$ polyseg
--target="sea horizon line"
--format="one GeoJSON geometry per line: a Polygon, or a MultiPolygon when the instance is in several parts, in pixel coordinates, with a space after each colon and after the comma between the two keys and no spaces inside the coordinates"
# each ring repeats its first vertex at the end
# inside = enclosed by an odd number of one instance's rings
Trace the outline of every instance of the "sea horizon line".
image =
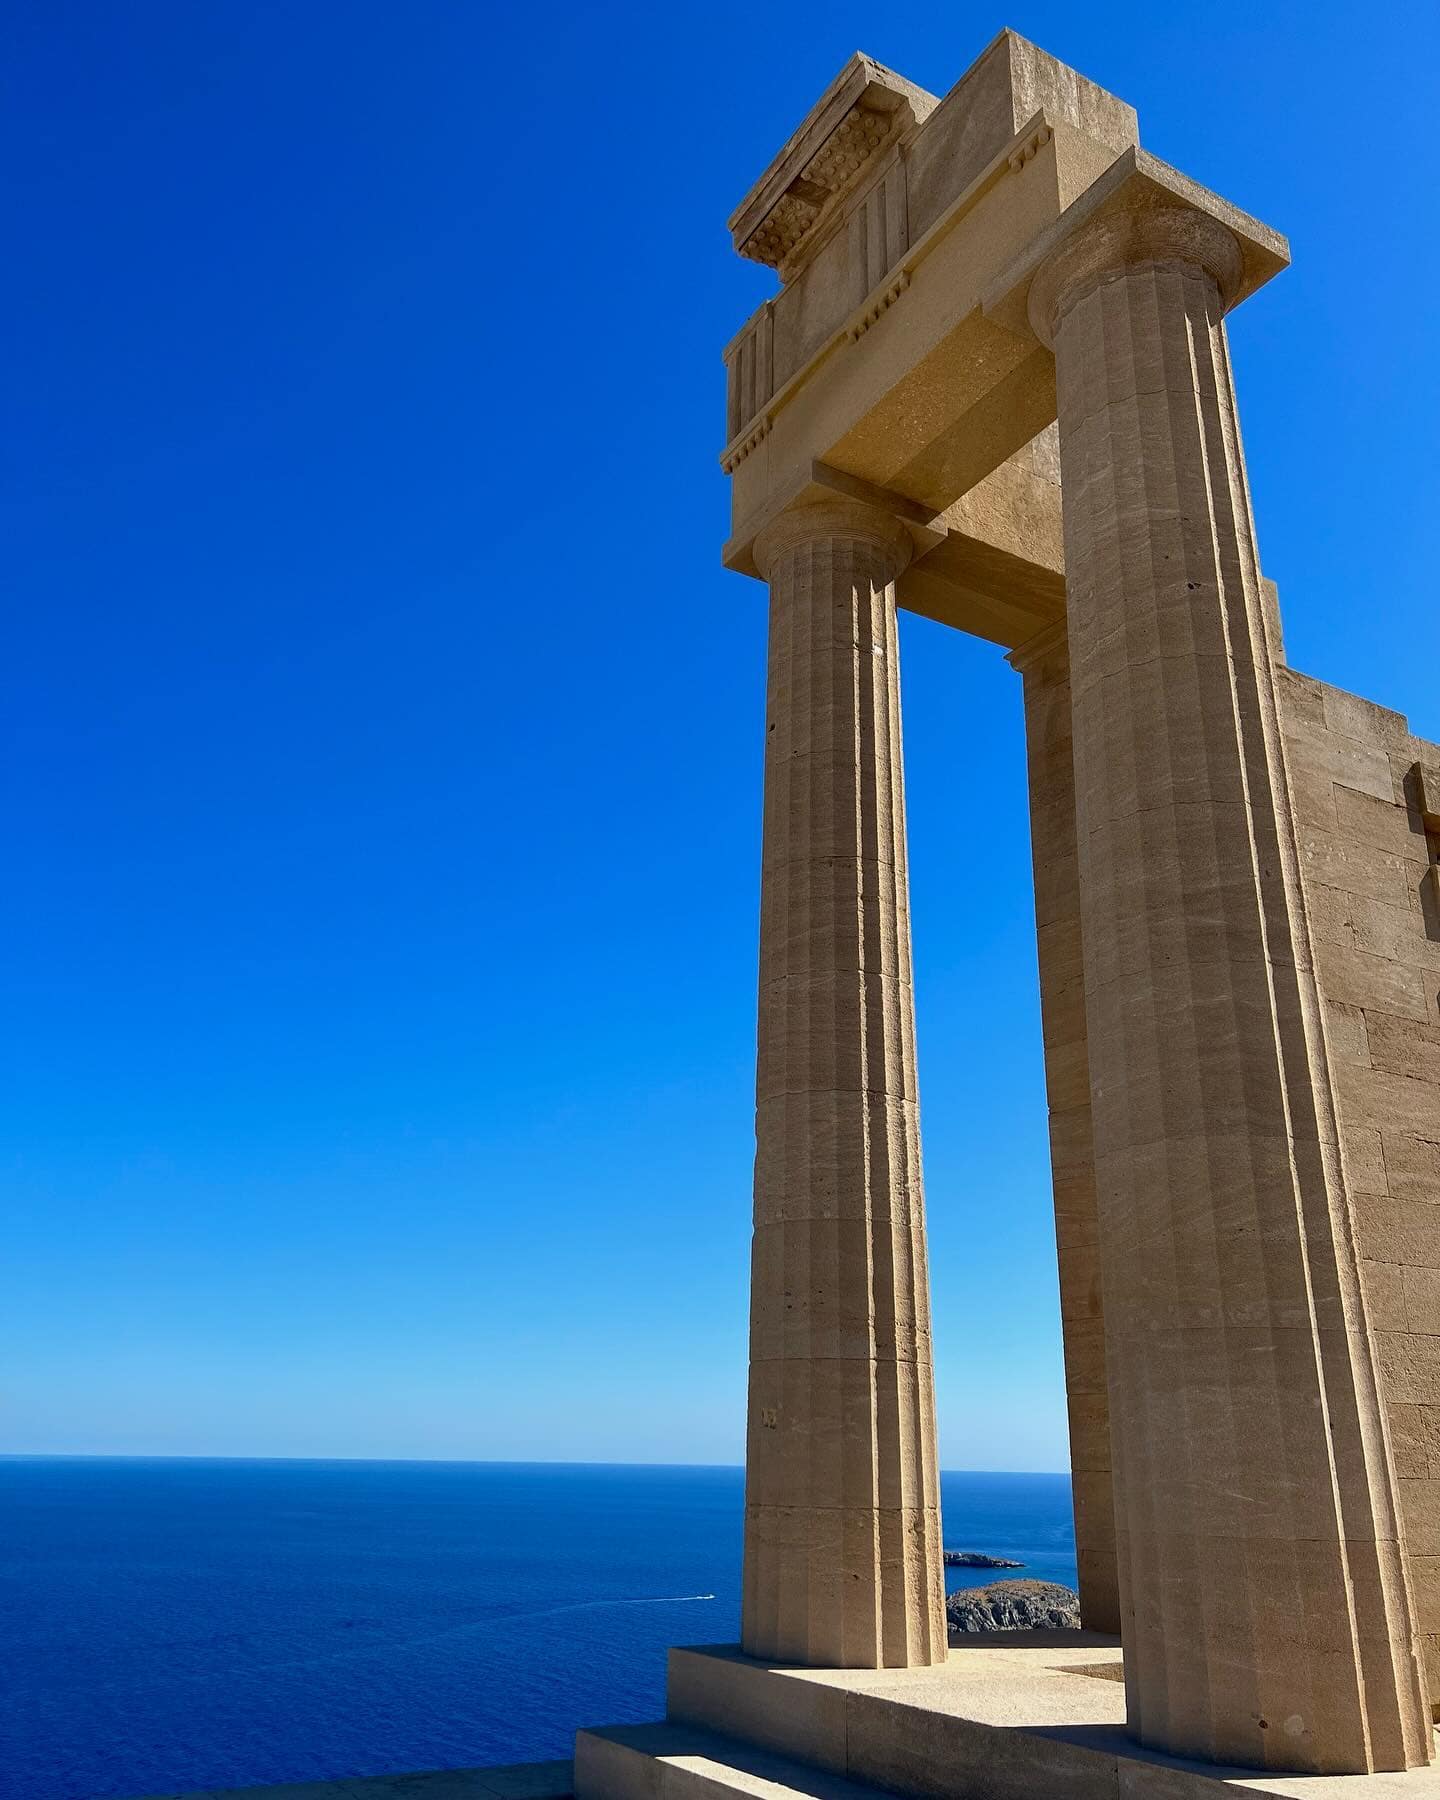
{"type": "MultiPolygon", "coordinates": [[[[158,1462],[316,1465],[531,1468],[574,1469],[693,1470],[744,1473],[743,1462],[675,1461],[528,1457],[409,1457],[393,1456],[275,1455],[244,1453],[112,1451],[42,1451],[0,1451],[0,1463],[43,1462],[158,1462]]],[[[958,1467],[941,1469],[941,1475],[1071,1476],[1071,1469],[1021,1469],[958,1467]]]]}

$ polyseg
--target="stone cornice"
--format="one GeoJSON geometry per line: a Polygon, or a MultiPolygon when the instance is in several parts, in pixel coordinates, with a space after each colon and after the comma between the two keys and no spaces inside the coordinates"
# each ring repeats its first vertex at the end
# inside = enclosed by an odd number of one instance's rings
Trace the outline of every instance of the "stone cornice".
{"type": "Polygon", "coordinates": [[[825,234],[822,228],[880,154],[935,109],[936,98],[858,51],[847,63],[730,218],[731,237],[738,254],[773,267],[786,282],[804,266],[825,234]]]}

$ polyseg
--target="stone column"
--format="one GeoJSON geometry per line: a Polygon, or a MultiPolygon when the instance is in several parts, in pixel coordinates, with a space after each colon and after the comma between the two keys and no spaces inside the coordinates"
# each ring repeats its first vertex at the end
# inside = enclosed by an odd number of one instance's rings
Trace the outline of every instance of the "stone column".
{"type": "Polygon", "coordinates": [[[1092,1135],[1072,741],[1072,713],[1068,642],[1064,620],[1023,644],[1007,658],[1023,677],[1038,958],[1077,1562],[1082,1625],[1109,1634],[1120,1631],[1096,1188],[1092,1135]]]}
{"type": "Polygon", "coordinates": [[[1223,313],[1242,282],[1241,250],[1228,228],[1198,207],[1142,200],[1083,222],[1044,264],[1029,291],[1030,322],[1057,358],[1082,931],[1122,1616],[1130,1726],[1145,1744],[1228,1762],[1328,1772],[1405,1768],[1432,1754],[1372,1344],[1359,1285],[1351,1215],[1303,902],[1223,313]]]}
{"type": "Polygon", "coordinates": [[[843,502],[808,505],[781,516],[757,541],[756,558],[771,590],[764,818],[756,1158],[742,1646],[752,1656],[816,1666],[878,1667],[932,1664],[946,1657],[927,1271],[918,1120],[894,583],[912,548],[903,526],[874,509],[843,502]]]}

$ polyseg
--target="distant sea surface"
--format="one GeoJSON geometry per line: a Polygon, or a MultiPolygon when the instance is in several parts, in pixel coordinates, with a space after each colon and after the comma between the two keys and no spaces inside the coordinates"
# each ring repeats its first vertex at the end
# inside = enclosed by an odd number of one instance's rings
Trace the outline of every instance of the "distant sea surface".
{"type": "MultiPolygon", "coordinates": [[[[0,1793],[4,1800],[77,1800],[568,1756],[576,1726],[660,1717],[668,1645],[735,1641],[738,1628],[743,1475],[734,1468],[136,1459],[0,1458],[0,1793]]],[[[1068,1476],[952,1473],[941,1478],[946,1546],[1017,1558],[1030,1576],[1076,1583],[1068,1476]]],[[[994,1580],[990,1571],[950,1571],[951,1588],[994,1580]]]]}

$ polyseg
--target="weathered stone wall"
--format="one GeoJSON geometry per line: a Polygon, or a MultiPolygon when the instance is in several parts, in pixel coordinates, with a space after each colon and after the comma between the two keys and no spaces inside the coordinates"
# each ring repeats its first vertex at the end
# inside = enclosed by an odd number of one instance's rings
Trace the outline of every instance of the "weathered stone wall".
{"type": "Polygon", "coordinates": [[[1302,874],[1331,1051],[1362,1272],[1381,1367],[1382,1389],[1398,1476],[1411,1582],[1428,1653],[1431,1702],[1440,1703],[1440,913],[1435,866],[1440,838],[1423,809],[1440,806],[1440,796],[1425,793],[1423,771],[1440,765],[1440,749],[1410,734],[1405,717],[1284,667],[1277,672],[1291,786],[1300,831],[1302,874]]]}

